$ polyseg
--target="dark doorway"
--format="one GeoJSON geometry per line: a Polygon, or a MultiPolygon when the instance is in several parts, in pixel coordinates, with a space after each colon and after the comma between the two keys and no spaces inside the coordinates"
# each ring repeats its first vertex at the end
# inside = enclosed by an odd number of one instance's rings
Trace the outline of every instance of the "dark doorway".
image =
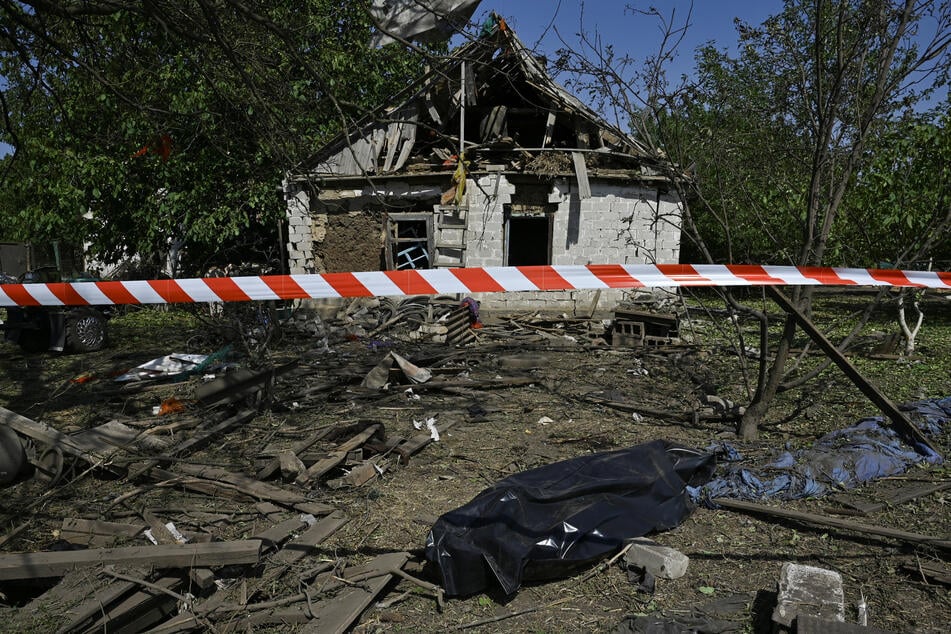
{"type": "Polygon", "coordinates": [[[516,266],[547,265],[551,263],[551,216],[547,214],[534,214],[530,215],[513,215],[508,218],[506,225],[506,266],[516,266]]]}

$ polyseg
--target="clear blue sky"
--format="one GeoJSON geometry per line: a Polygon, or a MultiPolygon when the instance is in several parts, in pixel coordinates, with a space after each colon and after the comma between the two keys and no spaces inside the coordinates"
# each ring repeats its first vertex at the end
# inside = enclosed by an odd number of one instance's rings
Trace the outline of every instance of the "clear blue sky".
{"type": "MultiPolygon", "coordinates": [[[[667,69],[668,80],[673,81],[693,74],[695,49],[704,44],[712,43],[718,48],[735,55],[738,36],[734,23],[737,19],[755,26],[783,10],[783,0],[637,0],[483,0],[472,19],[481,22],[493,11],[504,17],[525,44],[552,59],[556,50],[567,45],[576,48],[581,24],[589,35],[597,33],[603,45],[612,44],[617,56],[628,55],[640,66],[647,57],[656,55],[663,35],[657,18],[632,11],[627,7],[644,10],[652,6],[672,24],[679,27],[687,23],[686,34],[676,50],[678,55],[667,69]]],[[[947,100],[948,90],[947,86],[923,106],[931,107],[947,100]]],[[[923,43],[933,35],[933,24],[923,21],[919,35],[923,43]]]]}
{"type": "Polygon", "coordinates": [[[756,26],[769,16],[782,10],[782,0],[633,0],[521,0],[505,2],[501,0],[482,0],[472,20],[482,23],[493,10],[505,19],[525,45],[553,59],[556,49],[567,47],[580,50],[578,33],[583,29],[589,40],[597,36],[603,46],[612,45],[617,57],[628,56],[633,59],[636,68],[642,67],[645,59],[657,55],[664,36],[662,22],[656,17],[637,12],[654,7],[674,29],[687,28],[675,50],[675,57],[666,67],[668,79],[675,84],[682,75],[692,76],[694,65],[694,52],[699,46],[709,43],[733,53],[737,42],[736,18],[756,26]]]}
{"type": "Polygon", "coordinates": [[[632,12],[627,7],[644,10],[653,6],[677,27],[689,24],[684,39],[678,48],[679,54],[670,70],[672,76],[691,73],[693,66],[693,53],[697,47],[708,42],[733,51],[737,40],[734,22],[736,18],[755,25],[782,9],[782,0],[658,0],[652,2],[640,0],[524,0],[505,2],[498,0],[482,0],[474,18],[485,18],[491,10],[504,17],[527,46],[538,46],[539,53],[550,53],[566,44],[575,46],[582,23],[587,34],[599,34],[603,44],[612,44],[618,54],[627,54],[639,62],[649,56],[656,54],[662,39],[661,26],[656,18],[632,12]]]}

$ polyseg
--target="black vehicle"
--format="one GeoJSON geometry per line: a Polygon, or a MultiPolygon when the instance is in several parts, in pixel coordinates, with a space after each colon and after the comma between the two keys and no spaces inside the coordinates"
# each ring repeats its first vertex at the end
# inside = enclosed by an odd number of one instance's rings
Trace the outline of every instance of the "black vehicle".
{"type": "MultiPolygon", "coordinates": [[[[25,351],[36,351],[49,350],[53,351],[90,352],[102,349],[106,342],[107,330],[106,325],[109,315],[105,308],[92,306],[29,306],[27,307],[6,307],[7,320],[0,324],[6,340],[20,345],[25,351]]],[[[0,283],[52,283],[62,281],[57,267],[45,267],[24,273],[19,279],[0,274],[0,283]]],[[[92,277],[68,281],[95,281],[92,277]]]]}

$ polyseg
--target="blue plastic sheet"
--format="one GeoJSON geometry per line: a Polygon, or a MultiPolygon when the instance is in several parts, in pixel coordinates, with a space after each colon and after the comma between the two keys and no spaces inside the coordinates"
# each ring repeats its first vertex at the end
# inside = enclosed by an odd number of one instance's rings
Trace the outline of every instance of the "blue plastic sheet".
{"type": "MultiPolygon", "coordinates": [[[[894,430],[887,426],[883,417],[865,418],[854,426],[831,432],[822,437],[810,448],[795,451],[785,450],[766,463],[756,467],[735,463],[722,475],[699,487],[688,487],[688,493],[695,502],[712,505],[711,500],[718,497],[752,500],[775,498],[787,500],[822,496],[831,491],[851,489],[870,481],[902,473],[920,463],[938,464],[942,459],[925,447],[919,446],[917,451],[905,443],[894,430]]],[[[924,434],[934,437],[943,432],[951,417],[951,396],[912,403],[901,407],[924,434]]],[[[725,443],[712,449],[724,460],[737,463],[742,462],[742,457],[734,447],[725,443]]]]}

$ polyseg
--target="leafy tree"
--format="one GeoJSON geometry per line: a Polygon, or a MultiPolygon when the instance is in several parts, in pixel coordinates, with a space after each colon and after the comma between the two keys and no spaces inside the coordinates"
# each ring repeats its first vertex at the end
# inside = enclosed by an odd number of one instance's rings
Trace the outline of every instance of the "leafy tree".
{"type": "Polygon", "coordinates": [[[213,252],[257,222],[270,224],[284,212],[278,191],[281,175],[305,159],[327,137],[366,114],[366,107],[380,103],[421,71],[425,57],[395,45],[376,50],[367,47],[372,27],[363,2],[268,0],[262,3],[152,0],[148,2],[0,2],[0,71],[5,122],[0,138],[17,149],[1,166],[0,213],[17,238],[90,240],[93,252],[110,262],[127,255],[165,253],[172,241],[184,240],[194,255],[213,252]]]}
{"type": "Polygon", "coordinates": [[[843,204],[843,221],[841,229],[841,248],[847,261],[861,266],[882,264],[903,266],[909,263],[916,268],[927,268],[931,261],[938,262],[937,268],[947,268],[951,263],[951,242],[948,238],[951,220],[951,103],[944,103],[935,112],[917,113],[912,112],[890,124],[867,148],[868,160],[857,177],[855,186],[843,204]]]}
{"type": "MultiPolygon", "coordinates": [[[[867,227],[891,227],[884,249],[895,254],[916,251],[888,222],[898,218],[909,230],[934,226],[942,211],[928,193],[914,209],[906,205],[903,212],[871,201],[889,186],[880,180],[877,192],[872,184],[885,176],[887,160],[915,167],[920,186],[932,173],[924,160],[897,153],[911,148],[892,145],[891,155],[883,150],[901,117],[947,83],[951,40],[951,4],[921,0],[785,0],[783,10],[757,26],[737,22],[739,53],[734,57],[709,45],[698,52],[698,81],[670,83],[662,70],[683,30],[654,10],[646,13],[662,20],[665,36],[657,54],[638,70],[626,59],[615,59],[613,50],[582,34],[581,50],[562,50],[559,67],[574,73],[575,82],[601,97],[629,120],[632,130],[650,147],[673,162],[667,173],[685,202],[682,224],[691,249],[705,261],[772,263],[800,265],[854,264],[856,230],[848,220],[863,216],[867,227]]],[[[761,364],[757,388],[739,429],[744,437],[751,439],[786,376],[786,366],[796,327],[788,318],[772,365],[761,364]]],[[[723,294],[731,306],[761,320],[761,349],[768,349],[766,314],[739,304],[728,291],[723,294]]],[[[811,305],[810,287],[794,288],[794,299],[807,314],[811,305]]],[[[936,142],[944,125],[917,130],[934,132],[936,142]]],[[[874,230],[880,240],[890,229],[874,230]]]]}

